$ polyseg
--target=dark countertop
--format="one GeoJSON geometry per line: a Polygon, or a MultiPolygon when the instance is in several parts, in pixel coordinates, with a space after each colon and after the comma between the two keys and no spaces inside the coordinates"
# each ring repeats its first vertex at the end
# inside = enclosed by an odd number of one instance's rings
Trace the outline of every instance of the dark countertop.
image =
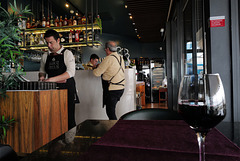
{"type": "MultiPolygon", "coordinates": [[[[86,153],[91,145],[104,135],[110,128],[114,126],[117,120],[86,120],[68,132],[55,139],[39,149],[34,152],[30,154],[19,154],[21,161],[50,161],[48,160],[55,161],[73,161],[78,159],[82,155],[86,153]]],[[[230,140],[240,147],[240,122],[235,123],[227,122],[221,122],[216,128],[221,132],[230,140]]]]}

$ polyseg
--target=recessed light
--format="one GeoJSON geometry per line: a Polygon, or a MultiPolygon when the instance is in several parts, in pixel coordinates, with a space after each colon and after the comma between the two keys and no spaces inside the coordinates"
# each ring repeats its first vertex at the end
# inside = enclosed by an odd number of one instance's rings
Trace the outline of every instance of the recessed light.
{"type": "Polygon", "coordinates": [[[67,2],[65,5],[66,8],[69,8],[69,4],[67,2]]]}
{"type": "Polygon", "coordinates": [[[128,17],[131,19],[134,17],[130,16],[128,17]]]}
{"type": "Polygon", "coordinates": [[[135,25],[134,21],[133,24],[134,25],[135,25]]]}
{"type": "Polygon", "coordinates": [[[125,4],[125,8],[128,8],[127,4],[126,6],[125,4]]]}

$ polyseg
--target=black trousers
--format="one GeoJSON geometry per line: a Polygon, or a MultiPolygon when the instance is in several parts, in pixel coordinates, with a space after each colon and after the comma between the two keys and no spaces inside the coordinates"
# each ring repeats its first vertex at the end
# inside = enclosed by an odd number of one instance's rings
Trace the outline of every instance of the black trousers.
{"type": "Polygon", "coordinates": [[[123,94],[124,90],[124,89],[120,90],[115,90],[109,91],[107,92],[106,103],[106,111],[107,115],[109,118],[109,120],[117,120],[116,114],[115,111],[117,102],[118,102],[123,94]]]}

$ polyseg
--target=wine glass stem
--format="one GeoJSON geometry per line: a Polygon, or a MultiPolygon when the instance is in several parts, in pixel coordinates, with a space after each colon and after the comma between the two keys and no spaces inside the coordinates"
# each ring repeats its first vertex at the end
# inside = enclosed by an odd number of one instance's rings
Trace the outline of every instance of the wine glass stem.
{"type": "Polygon", "coordinates": [[[205,140],[206,134],[204,134],[199,132],[195,133],[197,134],[197,137],[199,149],[199,161],[205,161],[205,140]]]}

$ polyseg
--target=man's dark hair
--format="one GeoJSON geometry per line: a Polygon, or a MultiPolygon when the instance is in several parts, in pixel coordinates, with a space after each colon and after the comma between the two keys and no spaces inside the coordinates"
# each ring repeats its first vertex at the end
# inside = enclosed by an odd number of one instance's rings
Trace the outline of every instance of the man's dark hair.
{"type": "Polygon", "coordinates": [[[44,37],[44,39],[49,37],[53,36],[56,41],[58,40],[59,37],[60,39],[59,33],[56,31],[52,29],[50,29],[46,31],[44,37]]]}
{"type": "Polygon", "coordinates": [[[92,59],[99,59],[98,55],[94,54],[93,53],[90,57],[90,61],[92,59]]]}

